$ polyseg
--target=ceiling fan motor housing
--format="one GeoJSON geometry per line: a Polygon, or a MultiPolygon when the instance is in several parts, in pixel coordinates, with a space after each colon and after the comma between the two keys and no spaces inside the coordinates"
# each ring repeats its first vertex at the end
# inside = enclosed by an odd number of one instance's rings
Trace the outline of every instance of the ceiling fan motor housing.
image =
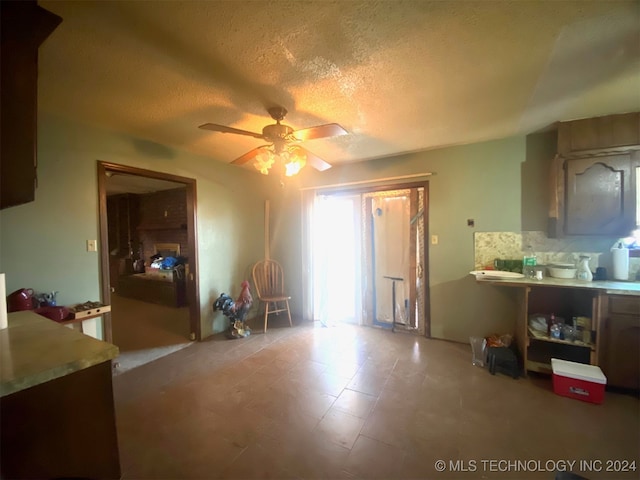
{"type": "Polygon", "coordinates": [[[269,125],[265,126],[262,131],[264,138],[274,143],[280,141],[290,140],[290,136],[294,131],[290,126],[285,125],[279,124],[269,125]]]}

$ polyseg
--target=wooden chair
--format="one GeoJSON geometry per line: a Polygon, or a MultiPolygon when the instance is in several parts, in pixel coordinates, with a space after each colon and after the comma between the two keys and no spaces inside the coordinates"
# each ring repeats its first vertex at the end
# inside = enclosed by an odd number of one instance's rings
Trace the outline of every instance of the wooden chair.
{"type": "Polygon", "coordinates": [[[286,295],[284,287],[284,277],[282,268],[280,264],[273,260],[262,260],[253,266],[252,273],[254,284],[259,301],[263,301],[265,305],[264,324],[264,333],[267,329],[267,322],[269,314],[278,314],[286,310],[290,326],[292,325],[289,303],[290,296],[286,295]]]}

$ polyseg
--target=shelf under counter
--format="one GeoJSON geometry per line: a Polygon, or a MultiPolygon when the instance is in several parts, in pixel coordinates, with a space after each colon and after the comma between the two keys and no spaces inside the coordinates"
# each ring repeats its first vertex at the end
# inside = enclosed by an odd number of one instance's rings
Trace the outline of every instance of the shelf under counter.
{"type": "Polygon", "coordinates": [[[557,358],[584,364],[599,365],[601,358],[601,332],[600,320],[603,300],[608,290],[616,287],[609,282],[590,282],[556,279],[544,279],[540,281],[532,279],[519,278],[515,279],[478,279],[476,283],[512,288],[517,295],[518,311],[515,318],[515,340],[522,358],[525,371],[551,373],[551,358],[557,358]],[[531,314],[554,315],[561,318],[570,318],[582,316],[591,318],[592,343],[551,338],[547,335],[533,335],[530,330],[529,319],[531,314]]]}
{"type": "Polygon", "coordinates": [[[539,341],[543,341],[568,345],[579,347],[588,348],[593,351],[595,351],[595,344],[582,342],[583,341],[572,341],[561,339],[557,339],[541,333],[535,331],[529,327],[528,330],[529,335],[529,339],[531,339],[539,341]]]}

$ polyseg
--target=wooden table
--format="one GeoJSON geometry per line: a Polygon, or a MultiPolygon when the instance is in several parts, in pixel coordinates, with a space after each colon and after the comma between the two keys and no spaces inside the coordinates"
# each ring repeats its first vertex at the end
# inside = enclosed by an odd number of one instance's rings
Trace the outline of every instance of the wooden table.
{"type": "MultiPolygon", "coordinates": [[[[84,333],[83,328],[83,321],[99,317],[106,313],[111,311],[111,305],[103,305],[98,307],[88,310],[80,312],[75,312],[75,318],[69,318],[65,320],[56,322],[63,325],[72,325],[74,329],[84,333]]],[[[74,316],[74,313],[70,314],[74,316]]]]}

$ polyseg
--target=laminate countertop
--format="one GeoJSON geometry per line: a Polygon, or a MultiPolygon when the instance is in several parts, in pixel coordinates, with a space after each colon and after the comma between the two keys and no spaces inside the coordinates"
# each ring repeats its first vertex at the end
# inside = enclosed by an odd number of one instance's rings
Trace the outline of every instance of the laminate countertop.
{"type": "Polygon", "coordinates": [[[623,295],[640,296],[640,282],[604,280],[602,281],[588,281],[573,279],[559,279],[550,277],[546,277],[541,280],[537,280],[528,278],[512,278],[506,279],[484,278],[475,277],[479,283],[489,283],[497,285],[501,285],[518,287],[535,286],[543,286],[566,288],[577,288],[599,290],[611,295],[623,295]]]}
{"type": "Polygon", "coordinates": [[[8,327],[0,330],[0,398],[8,395],[93,366],[118,357],[119,351],[117,346],[95,339],[57,323],[31,311],[21,311],[8,314],[8,327]]]}

